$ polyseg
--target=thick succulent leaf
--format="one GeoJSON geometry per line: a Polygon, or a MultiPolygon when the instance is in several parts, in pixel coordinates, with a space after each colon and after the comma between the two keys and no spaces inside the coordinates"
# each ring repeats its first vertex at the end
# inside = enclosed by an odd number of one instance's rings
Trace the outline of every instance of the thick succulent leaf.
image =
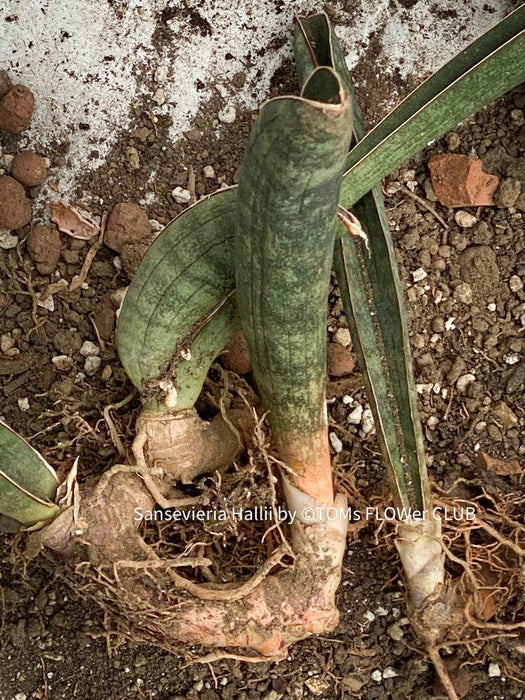
{"type": "MultiPolygon", "coordinates": [[[[143,395],[146,403],[159,400],[153,384],[162,377],[171,378],[177,390],[176,410],[190,408],[198,396],[210,365],[239,326],[234,291],[233,251],[235,190],[223,190],[191,207],[169,224],[146,254],[126,294],[119,318],[117,333],[119,354],[128,376],[143,395]]],[[[161,401],[156,407],[163,408],[161,401]]]]}
{"type": "Polygon", "coordinates": [[[301,98],[289,97],[273,99],[263,105],[246,147],[237,196],[236,251],[237,296],[242,323],[246,334],[258,387],[265,407],[270,410],[270,420],[274,433],[314,433],[325,427],[324,394],[326,371],[326,305],[329,283],[335,222],[342,171],[351,133],[351,112],[350,103],[336,74],[329,68],[319,68],[305,81],[301,98]]]}
{"type": "MultiPolygon", "coordinates": [[[[334,264],[345,310],[374,416],[378,438],[397,504],[401,506],[423,509],[429,506],[430,493],[424,455],[424,449],[412,368],[411,354],[401,286],[383,199],[380,189],[377,185],[356,203],[354,212],[367,231],[369,251],[360,240],[350,238],[344,226],[339,223],[340,239],[336,241],[334,252],[334,264]]],[[[308,62],[311,71],[324,60],[331,66],[337,66],[349,92],[355,97],[350,77],[344,63],[344,56],[324,14],[301,21],[296,34],[296,51],[302,55],[302,80],[308,77],[308,62]]],[[[358,138],[364,131],[362,120],[358,107],[354,102],[354,132],[358,138]]]]}
{"type": "Polygon", "coordinates": [[[363,195],[382,179],[427,144],[525,80],[525,5],[523,5],[454,58],[413,92],[386,118],[362,139],[349,153],[341,194],[341,204],[348,209],[363,195]]]}
{"type": "Polygon", "coordinates": [[[0,512],[26,525],[48,519],[57,513],[57,506],[52,502],[55,497],[58,484],[57,476],[52,468],[29,444],[6,425],[0,421],[0,512]]]}

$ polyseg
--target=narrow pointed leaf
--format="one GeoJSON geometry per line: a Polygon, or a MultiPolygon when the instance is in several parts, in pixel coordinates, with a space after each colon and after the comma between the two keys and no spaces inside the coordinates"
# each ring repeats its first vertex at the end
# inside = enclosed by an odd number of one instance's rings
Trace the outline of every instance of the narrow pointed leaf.
{"type": "MultiPolygon", "coordinates": [[[[411,359],[411,354],[400,282],[383,200],[380,188],[376,186],[356,203],[354,211],[368,233],[369,251],[362,242],[351,239],[343,225],[339,223],[340,239],[336,241],[334,252],[334,264],[345,310],[374,416],[378,438],[397,504],[402,507],[428,508],[430,495],[411,359]]],[[[355,98],[352,84],[344,62],[342,51],[325,15],[317,15],[310,19],[300,20],[296,37],[296,51],[301,57],[301,78],[307,79],[309,62],[311,71],[324,60],[331,66],[337,66],[348,90],[355,98]]],[[[354,103],[354,133],[359,137],[363,132],[363,125],[358,106],[354,103]]]]}
{"type": "Polygon", "coordinates": [[[22,438],[6,425],[0,421],[0,512],[26,525],[53,517],[57,512],[57,506],[52,502],[55,497],[58,484],[56,474],[50,465],[22,438]]]}
{"type": "Polygon", "coordinates": [[[523,5],[453,59],[412,93],[386,118],[362,139],[349,153],[341,194],[341,204],[348,208],[383,178],[421,149],[453,127],[525,80],[525,5],[523,5]]]}
{"type": "Polygon", "coordinates": [[[188,209],[171,223],[154,243],[144,258],[127,292],[119,318],[117,333],[119,355],[129,377],[143,395],[143,399],[159,408],[165,408],[155,387],[155,380],[170,378],[177,389],[176,410],[191,408],[198,396],[210,365],[239,326],[239,322],[234,295],[233,242],[234,230],[235,190],[226,190],[217,193],[188,209]]]}

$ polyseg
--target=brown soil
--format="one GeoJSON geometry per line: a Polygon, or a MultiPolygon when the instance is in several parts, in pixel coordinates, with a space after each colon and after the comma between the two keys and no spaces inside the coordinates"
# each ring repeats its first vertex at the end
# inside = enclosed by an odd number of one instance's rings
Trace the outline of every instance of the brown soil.
{"type": "MultiPolygon", "coordinates": [[[[454,211],[429,200],[427,161],[431,155],[450,151],[484,159],[486,170],[506,176],[523,166],[525,92],[515,91],[425,150],[385,182],[386,200],[405,289],[430,471],[438,487],[448,489],[459,476],[466,480],[464,498],[486,491],[487,499],[508,499],[521,488],[519,474],[500,476],[487,472],[480,453],[524,464],[525,293],[516,280],[525,276],[523,211],[507,205],[468,210],[477,218],[472,228],[459,227],[454,211]],[[416,194],[446,221],[448,228],[411,194],[416,194]],[[474,378],[460,390],[456,381],[470,373],[474,378]],[[415,283],[413,273],[421,267],[427,276],[415,283]]],[[[196,699],[362,698],[367,700],[441,697],[431,666],[412,635],[407,622],[400,566],[393,545],[373,520],[349,542],[339,594],[340,625],[330,637],[311,639],[296,644],[282,663],[265,662],[255,665],[226,660],[202,665],[189,663],[203,651],[194,647],[179,657],[154,646],[123,640],[109,616],[64,583],[58,570],[39,558],[24,573],[13,570],[17,537],[7,531],[0,539],[0,699],[29,698],[196,699]]],[[[53,312],[37,305],[33,292],[45,289],[51,278],[37,274],[24,242],[29,230],[21,230],[18,248],[0,251],[0,333],[11,337],[21,354],[0,361],[1,415],[56,467],[67,467],[80,455],[80,480],[89,484],[120,459],[102,415],[105,406],[123,401],[132,388],[120,365],[111,328],[114,307],[108,296],[129,281],[114,265],[115,253],[105,246],[98,251],[84,286],[69,294],[55,294],[53,312]],[[101,346],[101,366],[91,375],[79,350],[87,339],[101,346]],[[56,355],[70,355],[72,362],[59,367],[50,361],[56,355]],[[101,345],[92,319],[105,340],[101,345]]],[[[221,126],[221,140],[215,140],[214,105],[208,105],[184,140],[174,145],[167,140],[167,123],[152,124],[148,112],[137,111],[134,130],[122,134],[104,169],[87,174],[77,193],[84,199],[92,195],[92,212],[100,214],[122,201],[140,202],[145,182],[155,168],[157,203],[148,208],[149,217],[163,223],[184,209],[168,194],[177,186],[187,187],[190,168],[194,171],[196,196],[213,191],[221,182],[234,183],[253,114],[240,114],[235,124],[221,126]],[[130,147],[138,152],[140,168],[126,167],[130,147]],[[215,179],[202,175],[206,164],[215,168],[215,179]]],[[[361,378],[355,373],[329,386],[331,429],[344,445],[335,458],[340,478],[352,483],[366,505],[384,502],[387,493],[375,437],[347,418],[358,405],[367,406],[361,378]]],[[[463,646],[451,646],[445,654],[452,664],[466,664],[454,676],[470,687],[466,700],[523,698],[523,655],[516,647],[525,640],[516,633],[473,646],[474,656],[463,646]],[[500,677],[488,677],[489,664],[499,664],[500,677]]],[[[70,279],[79,272],[90,244],[62,235],[61,276],[70,279]]],[[[112,413],[126,449],[130,448],[139,403],[136,399],[112,413]]],[[[229,550],[237,540],[264,533],[253,529],[221,533],[225,548],[221,565],[228,572],[229,550]]],[[[329,338],[345,323],[336,288],[330,296],[329,338]]],[[[288,65],[275,78],[275,93],[294,88],[288,65]]],[[[523,616],[523,593],[510,600],[507,615],[523,616]]],[[[16,153],[16,137],[11,137],[3,144],[6,152],[16,153]]],[[[364,103],[372,119],[381,108],[364,103]]],[[[246,561],[239,572],[246,573],[255,562],[246,561]]],[[[213,394],[217,370],[207,391],[213,394]]],[[[61,156],[49,152],[55,166],[61,156]]],[[[516,503],[512,515],[522,518],[516,503]]]]}

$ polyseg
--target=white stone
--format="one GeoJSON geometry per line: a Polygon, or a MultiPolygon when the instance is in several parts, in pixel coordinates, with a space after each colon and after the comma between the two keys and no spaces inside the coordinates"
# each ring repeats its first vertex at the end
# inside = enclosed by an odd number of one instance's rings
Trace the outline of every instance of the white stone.
{"type": "Polygon", "coordinates": [[[362,417],[362,428],[365,435],[373,432],[375,428],[374,421],[371,409],[369,408],[364,410],[362,417]]]}
{"type": "Polygon", "coordinates": [[[487,305],[487,310],[491,311],[492,312],[496,311],[496,307],[497,309],[496,303],[492,302],[487,305]]]}
{"type": "Polygon", "coordinates": [[[364,410],[362,405],[358,404],[354,410],[349,414],[348,418],[348,422],[352,424],[357,425],[361,423],[362,418],[364,410]]]}
{"type": "Polygon", "coordinates": [[[342,401],[344,405],[349,405],[353,403],[353,397],[349,395],[345,395],[342,397],[342,401]]]}
{"type": "Polygon", "coordinates": [[[215,172],[213,167],[208,165],[203,168],[203,174],[205,178],[211,179],[215,178],[215,172]]]}
{"type": "Polygon", "coordinates": [[[330,432],[329,435],[330,442],[333,448],[336,453],[340,453],[343,449],[343,445],[341,441],[337,435],[333,432],[330,432]]]}
{"type": "Polygon", "coordinates": [[[24,398],[19,398],[17,401],[19,409],[24,412],[28,411],[30,407],[29,401],[27,397],[22,397],[24,398]]]}
{"type": "Polygon", "coordinates": [[[83,343],[80,349],[80,354],[86,357],[92,356],[100,354],[100,347],[92,341],[87,340],[83,342],[83,343]]]}
{"type": "Polygon", "coordinates": [[[367,610],[364,615],[365,619],[369,621],[369,622],[373,622],[376,618],[376,616],[372,611],[368,610],[367,610]]]}
{"type": "Polygon", "coordinates": [[[18,237],[12,234],[6,230],[0,230],[0,248],[7,250],[15,248],[18,243],[18,237]]]}
{"type": "Polygon", "coordinates": [[[463,394],[468,386],[475,381],[475,374],[468,373],[459,377],[456,383],[456,386],[460,394],[463,394]]]}
{"type": "Polygon", "coordinates": [[[521,290],[522,290],[524,285],[522,280],[519,276],[515,275],[514,275],[510,278],[509,282],[509,286],[512,292],[516,293],[517,292],[521,290]]]}
{"type": "Polygon", "coordinates": [[[68,371],[73,366],[73,362],[72,358],[66,355],[59,355],[52,357],[52,362],[55,367],[60,371],[68,371]]]}
{"type": "Polygon", "coordinates": [[[218,113],[218,117],[221,122],[227,124],[231,124],[235,122],[236,118],[236,110],[234,106],[230,104],[228,104],[218,113]]]}
{"type": "Polygon", "coordinates": [[[12,162],[14,158],[14,155],[10,154],[6,154],[4,153],[0,159],[0,162],[5,169],[9,171],[11,170],[11,168],[12,162]]]}
{"type": "Polygon", "coordinates": [[[489,677],[500,677],[501,675],[501,670],[498,664],[494,662],[489,663],[488,673],[489,677]]]}
{"type": "Polygon", "coordinates": [[[160,83],[164,83],[166,80],[168,76],[168,67],[164,65],[161,65],[156,68],[154,76],[155,82],[160,83]]]}
{"type": "Polygon", "coordinates": [[[509,365],[513,365],[519,362],[519,356],[516,354],[507,354],[503,356],[505,363],[509,365]]]}
{"type": "Polygon", "coordinates": [[[422,267],[412,272],[413,282],[417,282],[421,281],[427,277],[427,273],[422,267]]]}
{"type": "Polygon", "coordinates": [[[184,204],[188,203],[191,199],[191,194],[188,190],[183,188],[179,186],[174,189],[171,194],[173,198],[176,202],[180,204],[184,204]]]}
{"type": "Polygon", "coordinates": [[[54,312],[55,308],[53,295],[48,295],[43,301],[40,297],[40,294],[37,294],[37,306],[44,308],[50,312],[54,312]]]}
{"type": "Polygon", "coordinates": [[[391,667],[386,667],[383,672],[383,679],[393,678],[398,676],[398,675],[395,670],[391,667]]]}
{"type": "Polygon", "coordinates": [[[445,330],[449,331],[455,329],[455,323],[454,325],[455,317],[449,317],[445,322],[445,330]]]}
{"type": "Polygon", "coordinates": [[[350,332],[348,328],[338,328],[334,334],[334,340],[342,346],[347,347],[351,345],[351,337],[350,332]]]}
{"type": "Polygon", "coordinates": [[[2,334],[0,337],[0,351],[5,355],[9,353],[15,346],[15,342],[13,338],[8,334],[2,334]]]}
{"type": "Polygon", "coordinates": [[[159,106],[164,104],[166,100],[164,88],[158,88],[155,92],[152,98],[152,100],[158,104],[159,106]]]}
{"type": "Polygon", "coordinates": [[[95,355],[91,355],[86,358],[84,365],[84,371],[87,376],[92,376],[96,373],[99,368],[101,364],[101,358],[95,355]]]}
{"type": "Polygon", "coordinates": [[[439,419],[435,416],[430,416],[427,421],[427,425],[432,431],[436,428],[439,423],[439,419]]]}
{"type": "Polygon", "coordinates": [[[464,228],[470,228],[474,226],[477,222],[477,218],[473,215],[463,210],[458,210],[455,214],[454,218],[459,227],[460,226],[464,228]]]}
{"type": "Polygon", "coordinates": [[[371,675],[372,680],[376,681],[377,682],[381,682],[382,678],[382,672],[379,670],[374,670],[371,675]]]}

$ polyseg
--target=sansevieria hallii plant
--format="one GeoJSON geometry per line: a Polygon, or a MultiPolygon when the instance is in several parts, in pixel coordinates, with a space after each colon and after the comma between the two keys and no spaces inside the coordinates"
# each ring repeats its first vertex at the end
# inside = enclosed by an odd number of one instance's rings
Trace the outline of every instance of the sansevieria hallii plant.
{"type": "Polygon", "coordinates": [[[280,656],[290,643],[307,635],[333,629],[338,620],[334,597],[340,577],[347,519],[344,498],[334,492],[327,428],[325,391],[326,310],[331,267],[333,263],[375,421],[380,447],[399,518],[396,542],[406,576],[409,608],[415,631],[426,644],[452,698],[456,693],[442,670],[436,644],[446,628],[449,598],[439,520],[434,519],[416,398],[401,287],[379,183],[382,178],[432,140],[525,79],[525,11],[523,6],[469,47],[414,92],[366,136],[353,87],[337,40],[324,13],[296,20],[295,51],[301,95],[274,98],[262,106],[245,151],[239,186],[222,191],[195,204],[171,223],[150,248],[128,290],[118,323],[118,348],[123,365],[144,403],[133,448],[136,464],[114,465],[94,488],[77,490],[60,508],[53,507],[53,470],[3,425],[0,434],[0,509],[25,524],[48,519],[53,522],[31,537],[66,559],[70,578],[83,574],[83,589],[116,614],[138,637],[173,649],[179,641],[225,647],[245,647],[269,656],[280,656]],[[278,548],[254,576],[236,587],[196,582],[176,569],[201,565],[188,555],[164,561],[144,539],[133,517],[136,507],[186,506],[196,501],[175,491],[173,484],[225,466],[240,455],[249,425],[245,412],[223,412],[210,423],[200,418],[194,407],[210,365],[239,327],[244,328],[253,364],[253,373],[282,471],[282,487],[287,504],[298,516],[292,528],[292,549],[278,548]],[[286,553],[293,555],[293,565],[278,567],[286,553]]]}

